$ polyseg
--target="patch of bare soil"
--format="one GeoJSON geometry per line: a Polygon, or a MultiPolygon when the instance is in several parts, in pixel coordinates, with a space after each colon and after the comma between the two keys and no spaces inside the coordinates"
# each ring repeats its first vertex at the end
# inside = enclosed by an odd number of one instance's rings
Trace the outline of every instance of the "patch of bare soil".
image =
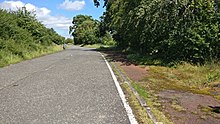
{"type": "Polygon", "coordinates": [[[113,62],[118,66],[124,70],[124,71],[131,80],[135,81],[139,81],[143,79],[147,74],[147,70],[148,70],[147,68],[143,68],[139,66],[134,63],[131,62],[126,59],[126,55],[120,52],[109,51],[105,51],[107,52],[104,52],[106,57],[107,58],[111,60],[113,62]]]}
{"type": "Polygon", "coordinates": [[[143,68],[139,66],[134,63],[131,62],[126,59],[126,55],[120,52],[110,51],[102,51],[105,55],[106,58],[113,62],[118,66],[123,69],[125,73],[126,73],[128,77],[134,81],[139,81],[143,79],[147,74],[147,70],[148,70],[147,68],[143,68]]]}
{"type": "Polygon", "coordinates": [[[220,100],[217,100],[210,96],[198,94],[194,94],[189,92],[182,92],[174,90],[167,90],[160,92],[158,96],[161,101],[161,103],[164,107],[163,106],[163,111],[169,115],[172,121],[176,124],[220,124],[220,113],[219,115],[220,100]]]}
{"type": "Polygon", "coordinates": [[[115,62],[116,65],[123,69],[123,70],[127,75],[128,77],[134,81],[139,81],[145,77],[147,73],[146,68],[142,68],[133,64],[128,65],[124,64],[121,62],[115,62]]]}

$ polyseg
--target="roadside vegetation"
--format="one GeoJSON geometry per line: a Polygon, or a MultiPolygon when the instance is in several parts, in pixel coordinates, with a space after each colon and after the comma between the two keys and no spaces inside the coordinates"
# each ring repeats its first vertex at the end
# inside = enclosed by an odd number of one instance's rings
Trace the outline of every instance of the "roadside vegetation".
{"type": "Polygon", "coordinates": [[[141,66],[145,66],[147,65],[149,69],[149,73],[146,78],[144,80],[149,82],[149,86],[150,85],[154,87],[149,88],[156,91],[160,91],[166,89],[176,89],[186,91],[191,91],[195,93],[199,93],[204,94],[211,95],[219,99],[220,98],[219,93],[215,93],[220,91],[218,88],[220,83],[220,63],[218,62],[208,62],[202,65],[198,64],[191,64],[186,62],[178,63],[168,63],[170,64],[165,63],[160,60],[158,60],[147,57],[140,56],[132,54],[130,54],[126,56],[128,60],[132,62],[141,66]],[[163,84],[164,85],[159,85],[159,84],[163,84]]]}
{"type": "Polygon", "coordinates": [[[37,20],[34,14],[34,13],[27,11],[25,7],[21,7],[18,11],[14,11],[0,10],[0,63],[0,67],[2,67],[10,64],[19,62],[23,60],[29,59],[46,54],[62,50],[62,47],[57,45],[61,45],[65,42],[65,38],[57,34],[52,28],[50,29],[45,27],[42,23],[37,20]]]}
{"type": "Polygon", "coordinates": [[[152,120],[148,117],[146,112],[139,103],[137,99],[130,89],[127,84],[122,84],[121,86],[125,94],[130,106],[131,106],[132,109],[134,114],[135,115],[137,120],[139,124],[154,124],[152,120]]]}
{"type": "Polygon", "coordinates": [[[87,47],[93,47],[97,48],[102,47],[107,47],[114,46],[115,44],[115,43],[114,39],[113,39],[111,34],[107,31],[105,31],[103,32],[101,25],[102,27],[102,23],[99,21],[94,19],[90,16],[86,15],[78,15],[74,17],[73,16],[72,26],[70,26],[70,28],[69,32],[74,38],[74,43],[75,45],[79,45],[87,47]]]}
{"type": "MultiPolygon", "coordinates": [[[[105,49],[103,51],[106,55],[110,62],[117,63],[118,67],[131,79],[131,83],[140,96],[145,99],[147,104],[151,109],[151,110],[158,121],[166,123],[185,123],[179,121],[182,115],[186,115],[181,119],[189,123],[199,119],[198,123],[214,122],[219,122],[219,109],[218,107],[220,99],[220,74],[219,76],[220,68],[220,63],[208,63],[201,65],[191,64],[184,62],[172,65],[169,64],[167,65],[158,60],[151,59],[145,56],[143,57],[128,53],[125,53],[117,51],[111,51],[111,49],[105,49]],[[134,68],[141,68],[147,73],[138,80],[131,78],[135,75],[140,74],[136,70],[128,67],[132,65],[138,65],[134,68]],[[193,109],[189,108],[193,106],[193,109]]],[[[146,117],[146,111],[142,109],[140,105],[134,97],[126,83],[125,83],[120,85],[122,86],[130,104],[137,118],[140,123],[144,123],[150,120],[149,117],[146,117]]],[[[116,73],[117,76],[119,74],[113,69],[116,73]]]]}
{"type": "Polygon", "coordinates": [[[176,62],[185,61],[191,63],[198,63],[203,64],[207,61],[214,61],[219,59],[220,55],[220,43],[219,41],[220,35],[219,31],[220,27],[220,8],[219,10],[220,3],[216,0],[174,0],[170,1],[158,0],[105,0],[106,4],[106,11],[101,19],[102,25],[102,30],[106,30],[110,32],[116,42],[117,47],[121,48],[122,50],[129,51],[142,55],[147,55],[156,58],[165,60],[167,62],[176,62]]]}
{"type": "MultiPolygon", "coordinates": [[[[103,0],[106,10],[101,19],[101,23],[99,27],[101,32],[109,32],[116,43],[114,49],[121,50],[114,53],[116,54],[122,54],[117,58],[111,55],[113,62],[121,62],[123,66],[133,64],[137,65],[142,68],[146,68],[147,75],[140,80],[136,81],[133,80],[133,86],[141,96],[145,99],[155,115],[159,120],[165,116],[171,121],[175,123],[193,123],[197,121],[196,123],[219,123],[219,117],[220,83],[220,24],[220,2],[217,0],[171,0],[169,1],[159,0],[103,0]],[[167,97],[172,95],[172,98],[167,97]],[[210,104],[215,106],[209,106],[210,104]],[[180,116],[184,114],[186,116],[180,116]],[[190,107],[195,107],[191,109],[190,107]]],[[[123,87],[130,98],[127,98],[132,102],[134,98],[129,93],[129,89],[123,85],[123,87]]],[[[139,121],[147,122],[142,116],[137,114],[139,121]]],[[[100,6],[99,0],[94,0],[96,7],[100,6]]],[[[115,54],[109,49],[102,49],[107,50],[106,54],[115,54]]],[[[162,119],[161,121],[167,121],[162,119]]]]}

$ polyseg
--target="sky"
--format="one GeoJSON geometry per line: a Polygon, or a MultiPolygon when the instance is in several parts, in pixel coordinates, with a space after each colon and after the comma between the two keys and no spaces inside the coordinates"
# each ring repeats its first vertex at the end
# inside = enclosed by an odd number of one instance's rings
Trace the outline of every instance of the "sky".
{"type": "Polygon", "coordinates": [[[0,8],[2,9],[6,9],[15,11],[24,6],[30,11],[35,11],[36,17],[37,19],[43,23],[46,27],[50,28],[54,28],[56,32],[63,36],[70,39],[70,35],[68,34],[69,26],[71,26],[72,18],[77,15],[81,14],[85,15],[89,15],[93,17],[94,19],[98,19],[99,21],[99,17],[103,14],[104,10],[101,6],[97,8],[94,5],[93,0],[0,0],[0,8]]]}

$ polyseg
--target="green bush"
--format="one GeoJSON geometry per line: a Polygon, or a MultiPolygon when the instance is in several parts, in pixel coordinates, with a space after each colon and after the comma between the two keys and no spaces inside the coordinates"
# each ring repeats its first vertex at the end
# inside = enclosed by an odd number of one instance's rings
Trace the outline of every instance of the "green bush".
{"type": "Polygon", "coordinates": [[[114,46],[116,43],[109,32],[105,32],[107,33],[102,37],[102,44],[107,45],[114,46]]]}
{"type": "Polygon", "coordinates": [[[45,51],[55,44],[62,44],[65,38],[59,35],[52,29],[48,29],[35,18],[32,13],[27,11],[25,7],[23,7],[23,8],[17,11],[10,11],[2,10],[0,9],[0,60],[0,66],[3,66],[20,61],[24,59],[30,59],[29,55],[33,53],[40,52],[41,50],[45,50],[45,51]]]}

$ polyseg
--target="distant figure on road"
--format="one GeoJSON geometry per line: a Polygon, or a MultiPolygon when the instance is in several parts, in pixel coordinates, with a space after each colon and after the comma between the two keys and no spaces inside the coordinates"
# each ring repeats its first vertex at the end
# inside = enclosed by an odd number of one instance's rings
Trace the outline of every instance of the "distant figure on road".
{"type": "Polygon", "coordinates": [[[65,50],[67,46],[65,42],[63,45],[63,49],[65,50]]]}

